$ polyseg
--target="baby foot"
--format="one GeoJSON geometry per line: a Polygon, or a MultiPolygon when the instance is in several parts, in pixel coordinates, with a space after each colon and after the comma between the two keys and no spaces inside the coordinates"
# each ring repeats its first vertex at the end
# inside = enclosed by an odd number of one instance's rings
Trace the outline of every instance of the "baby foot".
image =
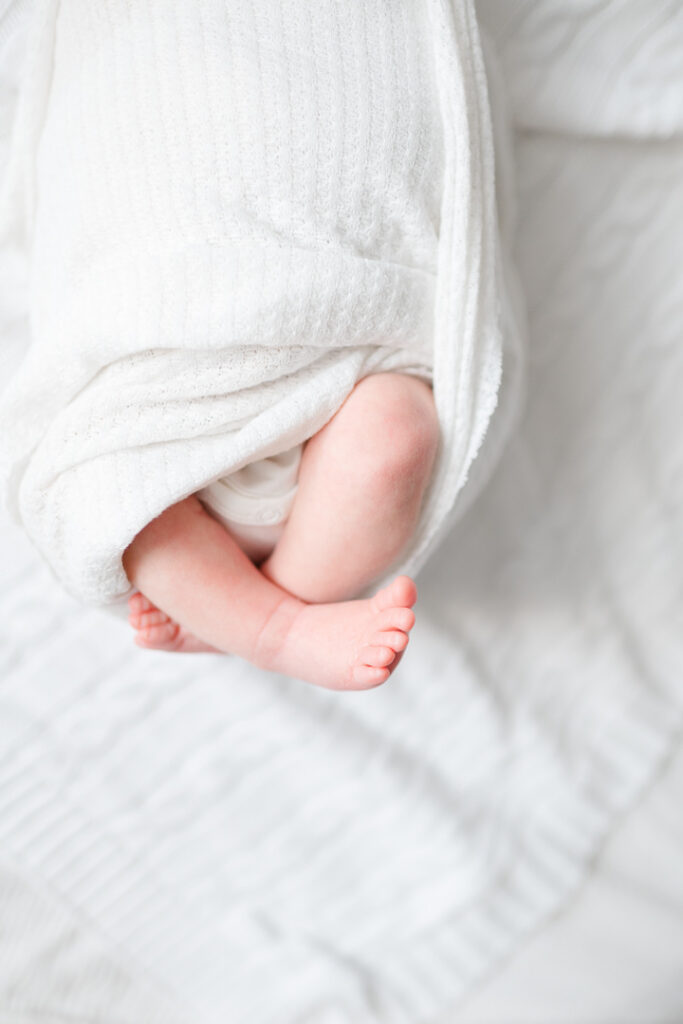
{"type": "Polygon", "coordinates": [[[332,689],[367,689],[385,682],[398,663],[409,641],[408,634],[416,620],[411,607],[417,599],[416,585],[408,576],[399,576],[389,585],[378,591],[372,598],[325,604],[302,604],[299,600],[283,601],[262,631],[253,660],[262,667],[332,689]]]}
{"type": "Polygon", "coordinates": [[[141,593],[137,592],[129,598],[129,623],[136,630],[135,643],[143,648],[182,653],[192,653],[203,652],[220,653],[217,648],[203,642],[181,626],[158,608],[141,593]]]}

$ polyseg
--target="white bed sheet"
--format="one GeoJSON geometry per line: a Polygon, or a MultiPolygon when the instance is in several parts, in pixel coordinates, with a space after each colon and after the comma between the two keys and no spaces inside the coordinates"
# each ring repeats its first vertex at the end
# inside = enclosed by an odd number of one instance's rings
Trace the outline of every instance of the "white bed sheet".
{"type": "MultiPolygon", "coordinates": [[[[566,170],[556,174],[553,201],[564,216],[549,215],[547,230],[565,232],[565,221],[577,216],[586,225],[592,205],[611,183],[616,193],[628,181],[622,200],[607,199],[608,213],[596,217],[605,233],[629,225],[632,245],[643,266],[642,315],[621,322],[619,308],[630,309],[634,296],[616,265],[600,278],[614,307],[613,330],[623,329],[626,351],[632,330],[647,331],[654,361],[662,354],[660,339],[669,333],[658,310],[667,310],[673,326],[672,343],[683,335],[680,275],[669,276],[669,266],[680,267],[682,257],[683,183],[683,7],[678,3],[631,0],[619,4],[569,0],[480,0],[479,9],[501,48],[519,131],[519,151],[527,150],[526,171],[542,151],[539,167],[552,161],[551,150],[573,148],[566,170]],[[672,221],[656,209],[661,199],[672,201],[672,221]]],[[[683,750],[679,741],[660,778],[596,856],[584,885],[573,901],[453,1011],[438,1019],[445,1024],[667,1024],[683,1021],[683,750]]],[[[573,325],[576,332],[588,330],[592,305],[587,303],[573,325]]],[[[540,272],[527,237],[527,284],[540,272]]]]}
{"type": "Polygon", "coordinates": [[[642,803],[621,823],[592,868],[586,883],[571,905],[516,954],[488,982],[472,993],[456,1011],[439,1018],[439,1024],[580,1024],[681,1024],[683,1011],[683,749],[679,748],[642,803]]]}
{"type": "MultiPolygon", "coordinates": [[[[423,634],[416,634],[413,651],[437,672],[446,650],[462,653],[503,724],[516,705],[504,684],[528,661],[528,719],[556,743],[560,766],[566,753],[556,717],[563,706],[574,729],[592,729],[592,718],[572,714],[593,682],[603,702],[638,702],[645,687],[644,714],[670,716],[638,737],[644,757],[620,767],[623,792],[611,805],[609,819],[616,833],[601,855],[595,839],[588,864],[577,853],[576,870],[550,908],[497,957],[465,982],[450,1009],[411,1018],[411,1024],[656,1023],[681,1019],[681,859],[682,754],[639,807],[632,808],[667,753],[679,748],[683,651],[673,628],[672,609],[683,606],[682,485],[679,405],[683,292],[681,238],[683,161],[673,61],[681,19],[674,4],[510,0],[482,5],[501,43],[521,129],[518,144],[521,215],[520,259],[532,318],[530,410],[494,481],[421,580],[423,634]],[[488,635],[498,607],[511,616],[508,647],[488,635]],[[645,52],[658,52],[659,82],[643,76],[645,52]],[[632,123],[619,117],[634,96],[639,116],[632,123]],[[593,544],[595,579],[585,577],[585,555],[593,544]],[[614,103],[592,104],[608,83],[614,103]],[[611,453],[611,464],[590,457],[591,447],[611,453]],[[570,81],[572,101],[558,107],[570,81]],[[559,704],[552,682],[562,682],[559,704]],[[502,497],[511,514],[501,519],[502,497]],[[671,448],[653,445],[669,436],[671,448]],[[648,413],[639,429],[640,404],[648,413]]],[[[160,751],[173,751],[181,723],[201,741],[207,736],[203,701],[220,716],[218,668],[199,668],[130,650],[124,626],[99,613],[81,609],[59,592],[22,537],[8,525],[0,529],[0,584],[2,740],[0,747],[0,832],[13,840],[0,846],[0,918],[6,930],[0,946],[0,1019],[8,1024],[57,1024],[65,1019],[176,1024],[224,1019],[204,987],[202,948],[178,937],[204,925],[182,879],[202,898],[200,863],[210,850],[215,870],[221,849],[190,826],[171,839],[188,806],[216,811],[233,784],[231,763],[183,752],[182,773],[163,776],[160,751]],[[174,949],[150,959],[143,937],[121,941],[141,899],[148,917],[168,912],[174,949]],[[102,849],[69,843],[69,828],[76,827],[102,849]],[[105,845],[118,870],[106,892],[105,845]],[[176,883],[177,905],[162,900],[167,881],[176,883]],[[157,847],[150,844],[145,828],[157,825],[157,847]]],[[[380,1007],[362,1016],[342,1011],[346,975],[331,975],[330,1005],[283,1012],[272,1021],[326,1024],[398,1020],[380,1007]]],[[[504,761],[485,790],[476,790],[480,751],[472,750],[474,793],[508,842],[507,819],[519,814],[519,843],[532,820],[527,806],[506,806],[504,761]]],[[[599,794],[600,775],[591,758],[571,766],[579,785],[599,794]]],[[[298,985],[304,985],[296,927],[281,951],[298,985]]],[[[421,679],[406,657],[406,672],[393,691],[407,701],[421,679]]],[[[288,688],[281,703],[273,689],[273,716],[307,702],[288,688]]],[[[377,727],[393,708],[387,692],[372,695],[377,727]]],[[[607,777],[620,749],[613,733],[605,739],[607,777]]],[[[363,735],[349,719],[349,742],[363,754],[363,735]]],[[[228,889],[217,887],[213,911],[226,910],[228,889]]],[[[598,719],[621,729],[619,715],[598,719]]],[[[413,775],[427,768],[407,758],[413,775]]]]}
{"type": "MultiPolygon", "coordinates": [[[[538,375],[557,360],[554,352],[580,338],[606,348],[622,337],[625,364],[641,345],[665,381],[668,353],[680,348],[683,337],[682,227],[683,221],[683,141],[675,136],[667,141],[590,138],[521,129],[516,147],[523,195],[521,251],[532,315],[534,364],[538,375]]],[[[677,740],[670,760],[639,804],[624,817],[602,851],[597,851],[580,892],[463,1002],[428,1024],[678,1024],[683,1018],[683,748],[677,740]]],[[[674,479],[659,479],[661,500],[675,496],[674,479]]],[[[672,502],[672,524],[681,522],[681,505],[672,502]]],[[[633,416],[637,425],[639,396],[634,385],[633,416]]],[[[642,515],[638,505],[625,509],[625,514],[642,515]]],[[[609,379],[605,378],[605,401],[609,401],[609,379]]]]}

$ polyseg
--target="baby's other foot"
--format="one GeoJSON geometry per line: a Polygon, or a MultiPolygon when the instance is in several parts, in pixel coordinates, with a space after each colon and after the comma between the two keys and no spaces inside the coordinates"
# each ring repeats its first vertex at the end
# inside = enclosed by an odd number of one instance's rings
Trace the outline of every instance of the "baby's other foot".
{"type": "Polygon", "coordinates": [[[296,601],[282,603],[263,631],[253,660],[264,667],[331,689],[368,689],[385,682],[396,667],[409,641],[409,633],[416,621],[412,606],[417,598],[417,590],[412,578],[400,575],[392,583],[378,591],[372,598],[325,604],[306,604],[296,601]]]}
{"type": "Polygon", "coordinates": [[[139,647],[181,653],[196,653],[200,652],[221,653],[215,648],[205,643],[186,630],[157,607],[139,591],[129,597],[129,623],[136,632],[134,641],[139,647]]]}

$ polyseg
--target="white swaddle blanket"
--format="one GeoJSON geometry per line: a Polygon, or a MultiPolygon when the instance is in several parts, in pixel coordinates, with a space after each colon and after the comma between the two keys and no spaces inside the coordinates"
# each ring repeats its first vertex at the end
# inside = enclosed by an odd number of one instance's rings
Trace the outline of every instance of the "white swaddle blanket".
{"type": "Polygon", "coordinates": [[[470,0],[318,2],[267,0],[194,0],[180,3],[56,0],[36,6],[2,209],[4,239],[21,235],[30,260],[31,349],[0,400],[4,486],[8,506],[67,590],[87,603],[109,604],[131,593],[120,557],[137,532],[169,505],[269,456],[292,449],[325,425],[361,377],[383,369],[431,375],[442,434],[441,449],[411,547],[387,573],[416,571],[465,505],[462,487],[473,497],[501,449],[521,385],[519,346],[505,247],[499,236],[490,109],[478,28],[470,0]],[[486,456],[474,460],[486,435],[486,456]]]}

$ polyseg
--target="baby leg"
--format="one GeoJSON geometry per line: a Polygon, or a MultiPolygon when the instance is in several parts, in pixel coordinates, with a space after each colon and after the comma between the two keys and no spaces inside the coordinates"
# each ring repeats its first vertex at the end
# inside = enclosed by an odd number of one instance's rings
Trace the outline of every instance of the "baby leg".
{"type": "Polygon", "coordinates": [[[334,417],[304,445],[297,494],[285,528],[271,556],[259,567],[266,577],[307,602],[336,601],[354,596],[380,574],[399,556],[415,529],[424,492],[431,474],[440,436],[432,390],[421,378],[397,373],[379,373],[361,379],[334,417]]]}
{"type": "Polygon", "coordinates": [[[415,585],[408,577],[400,576],[370,599],[309,605],[264,577],[226,530],[206,512],[198,499],[192,496],[168,508],[137,535],[123,555],[123,563],[129,579],[147,598],[201,642],[214,649],[236,654],[259,666],[333,689],[363,689],[386,681],[407,643],[414,620],[415,585]]]}

